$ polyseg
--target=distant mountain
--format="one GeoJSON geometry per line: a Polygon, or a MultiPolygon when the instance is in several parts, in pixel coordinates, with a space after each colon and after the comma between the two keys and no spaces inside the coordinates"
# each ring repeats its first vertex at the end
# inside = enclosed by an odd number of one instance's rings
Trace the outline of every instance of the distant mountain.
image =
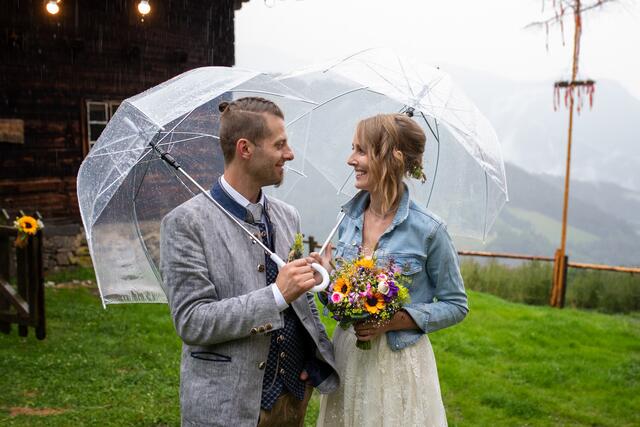
{"type": "MultiPolygon", "coordinates": [[[[568,129],[568,109],[563,105],[555,112],[553,106],[553,82],[517,82],[486,73],[453,66],[442,67],[447,70],[493,124],[502,144],[505,160],[533,173],[539,174],[564,175],[568,129]]],[[[597,81],[592,110],[586,98],[581,113],[574,115],[574,129],[572,149],[572,178],[583,181],[611,183],[640,192],[640,101],[615,82],[606,80],[597,81]]]]}
{"type": "MultiPolygon", "coordinates": [[[[640,265],[640,222],[637,213],[640,206],[640,194],[612,184],[581,182],[572,182],[569,205],[567,241],[567,250],[571,260],[583,262],[602,263],[618,265],[640,265]]],[[[512,164],[506,164],[506,170],[511,200],[499,216],[485,245],[467,240],[457,239],[458,246],[462,248],[552,256],[560,240],[564,182],[562,178],[531,174],[512,164]]]]}

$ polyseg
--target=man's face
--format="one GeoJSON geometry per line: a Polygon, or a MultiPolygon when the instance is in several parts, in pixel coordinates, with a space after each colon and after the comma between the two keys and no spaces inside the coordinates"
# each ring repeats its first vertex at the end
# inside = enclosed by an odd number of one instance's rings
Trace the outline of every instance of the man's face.
{"type": "Polygon", "coordinates": [[[281,118],[271,114],[264,114],[268,129],[270,130],[270,134],[261,141],[256,142],[250,165],[250,172],[262,186],[277,185],[282,183],[284,175],[284,163],[294,159],[294,154],[287,142],[287,137],[284,122],[281,118]]]}

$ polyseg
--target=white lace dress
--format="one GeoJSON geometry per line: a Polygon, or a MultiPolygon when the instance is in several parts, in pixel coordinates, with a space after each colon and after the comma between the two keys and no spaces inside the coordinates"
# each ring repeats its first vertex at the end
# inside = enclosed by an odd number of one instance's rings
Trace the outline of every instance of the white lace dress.
{"type": "Polygon", "coordinates": [[[436,363],[432,347],[427,335],[422,336],[417,343],[402,350],[394,352],[388,347],[386,336],[382,335],[373,340],[371,350],[360,350],[355,346],[356,338],[352,329],[346,331],[337,326],[334,335],[334,343],[337,366],[341,376],[341,386],[336,392],[321,397],[320,411],[317,423],[317,427],[352,426],[370,426],[395,427],[402,426],[439,427],[448,425],[441,395],[436,363]]]}

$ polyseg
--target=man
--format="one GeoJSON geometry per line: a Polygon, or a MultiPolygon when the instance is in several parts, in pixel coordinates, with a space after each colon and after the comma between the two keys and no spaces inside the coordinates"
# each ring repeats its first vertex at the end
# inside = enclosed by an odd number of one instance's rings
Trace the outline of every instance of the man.
{"type": "MultiPolygon", "coordinates": [[[[318,282],[310,265],[312,258],[294,260],[280,270],[243,231],[201,194],[171,211],[163,220],[161,228],[161,271],[176,329],[183,342],[180,395],[182,426],[302,426],[312,384],[322,393],[332,392],[339,383],[330,342],[320,321],[312,294],[306,293],[318,282]]],[[[262,187],[282,183],[284,163],[294,158],[285,134],[283,114],[277,105],[263,98],[248,97],[220,105],[220,142],[225,161],[224,174],[212,188],[212,196],[282,258],[286,258],[299,226],[299,217],[295,208],[263,195],[262,187]]]]}

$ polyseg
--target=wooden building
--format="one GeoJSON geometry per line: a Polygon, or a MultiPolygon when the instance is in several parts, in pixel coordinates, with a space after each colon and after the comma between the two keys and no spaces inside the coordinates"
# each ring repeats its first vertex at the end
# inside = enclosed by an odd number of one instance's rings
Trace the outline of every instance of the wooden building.
{"type": "Polygon", "coordinates": [[[75,193],[75,180],[80,163],[117,107],[120,101],[192,68],[209,65],[234,65],[234,0],[151,0],[151,12],[143,18],[137,8],[139,0],[64,0],[58,3],[60,11],[55,15],[48,14],[44,0],[7,0],[4,13],[0,14],[2,29],[0,39],[0,207],[7,209],[39,210],[45,218],[80,218],[75,193]]]}
{"type": "Polygon", "coordinates": [[[234,12],[242,5],[242,0],[149,0],[150,12],[144,16],[139,11],[139,0],[53,0],[54,6],[47,0],[2,0],[0,44],[0,207],[6,209],[12,217],[21,209],[27,212],[39,211],[47,224],[80,224],[80,218],[76,195],[76,176],[81,162],[122,100],[192,68],[210,65],[234,65],[234,12]],[[59,7],[57,14],[47,12],[47,6],[59,7]]]}

